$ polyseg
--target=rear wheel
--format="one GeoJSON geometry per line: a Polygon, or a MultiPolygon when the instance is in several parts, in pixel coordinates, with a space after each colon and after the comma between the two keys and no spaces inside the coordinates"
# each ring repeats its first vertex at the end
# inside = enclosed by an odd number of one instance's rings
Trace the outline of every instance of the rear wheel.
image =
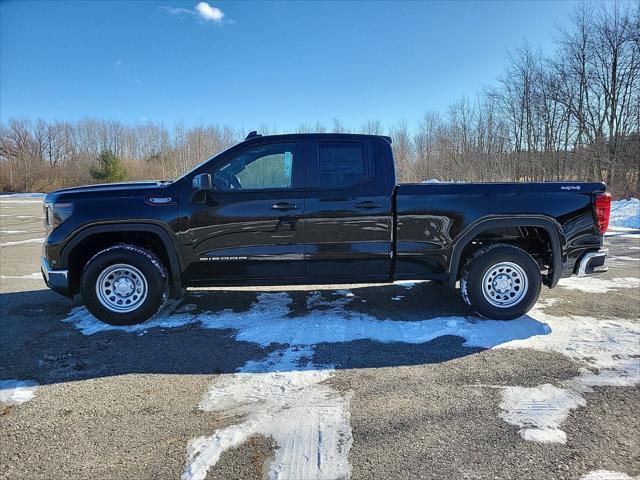
{"type": "Polygon", "coordinates": [[[130,325],[143,322],[154,316],[160,309],[167,296],[167,270],[160,261],[152,252],[134,245],[116,245],[97,253],[85,266],[81,279],[81,295],[87,309],[99,320],[112,325],[130,325]]]}
{"type": "Polygon", "coordinates": [[[462,298],[476,313],[487,318],[501,320],[508,320],[520,317],[528,312],[536,302],[539,296],[542,282],[539,266],[533,258],[528,253],[521,249],[510,245],[495,244],[481,248],[472,254],[466,262],[460,280],[462,298]]]}

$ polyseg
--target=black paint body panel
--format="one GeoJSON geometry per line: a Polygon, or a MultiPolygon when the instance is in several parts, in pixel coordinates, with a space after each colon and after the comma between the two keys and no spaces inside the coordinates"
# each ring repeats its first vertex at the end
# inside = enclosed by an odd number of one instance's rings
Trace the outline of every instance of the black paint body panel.
{"type": "Polygon", "coordinates": [[[251,138],[215,156],[174,182],[147,182],[99,185],[62,190],[49,194],[45,201],[51,203],[73,202],[73,214],[49,234],[44,249],[51,268],[66,269],[73,251],[82,235],[95,234],[102,228],[135,229],[145,224],[173,249],[170,266],[177,285],[182,287],[200,285],[243,285],[344,282],[381,282],[396,279],[421,279],[454,280],[461,250],[471,234],[499,225],[533,225],[546,229],[557,243],[556,255],[563,274],[571,274],[576,261],[586,252],[601,247],[602,237],[597,230],[593,204],[594,194],[605,190],[605,184],[566,182],[530,183],[463,183],[395,184],[395,172],[389,139],[378,136],[335,134],[297,134],[251,138]],[[293,188],[277,190],[254,190],[193,192],[192,180],[195,175],[207,173],[249,148],[283,142],[296,143],[293,167],[293,188]],[[324,189],[318,187],[318,143],[333,142],[355,142],[366,149],[367,180],[348,188],[324,189]],[[274,205],[283,202],[292,207],[285,211],[274,209],[274,205]]]}

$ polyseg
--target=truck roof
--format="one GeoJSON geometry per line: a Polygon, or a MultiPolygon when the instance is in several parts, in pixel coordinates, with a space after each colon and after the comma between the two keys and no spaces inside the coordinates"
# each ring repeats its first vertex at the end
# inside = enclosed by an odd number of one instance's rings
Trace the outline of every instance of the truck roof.
{"type": "Polygon", "coordinates": [[[373,138],[383,139],[389,143],[393,140],[389,136],[354,133],[295,133],[271,135],[267,135],[263,136],[256,131],[252,131],[247,136],[244,141],[247,142],[257,139],[267,139],[291,141],[307,139],[328,140],[361,140],[373,138]]]}

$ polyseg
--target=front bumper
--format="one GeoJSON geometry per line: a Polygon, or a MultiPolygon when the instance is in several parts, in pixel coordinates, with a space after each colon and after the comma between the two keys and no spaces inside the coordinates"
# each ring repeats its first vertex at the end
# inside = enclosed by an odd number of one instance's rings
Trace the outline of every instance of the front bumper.
{"type": "Polygon", "coordinates": [[[41,258],[41,271],[45,282],[49,288],[68,297],[70,288],[68,270],[55,270],[51,269],[47,260],[43,255],[41,258]]]}
{"type": "Polygon", "coordinates": [[[592,274],[605,272],[609,269],[605,265],[605,260],[608,253],[608,249],[602,248],[596,251],[589,252],[583,255],[578,264],[577,275],[580,277],[592,274]]]}

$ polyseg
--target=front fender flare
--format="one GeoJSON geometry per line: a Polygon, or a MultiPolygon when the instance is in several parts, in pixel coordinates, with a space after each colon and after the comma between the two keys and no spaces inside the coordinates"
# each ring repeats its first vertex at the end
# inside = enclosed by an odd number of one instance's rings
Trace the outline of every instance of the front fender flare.
{"type": "Polygon", "coordinates": [[[130,233],[141,232],[147,232],[155,234],[160,238],[165,248],[170,263],[169,268],[171,275],[171,290],[174,296],[178,296],[182,290],[182,275],[185,270],[180,248],[176,243],[175,234],[164,224],[160,222],[132,222],[115,221],[111,222],[102,222],[86,225],[74,232],[65,243],[62,247],[61,254],[61,261],[62,265],[69,265],[69,257],[76,246],[90,236],[103,233],[124,232],[130,233]]]}

